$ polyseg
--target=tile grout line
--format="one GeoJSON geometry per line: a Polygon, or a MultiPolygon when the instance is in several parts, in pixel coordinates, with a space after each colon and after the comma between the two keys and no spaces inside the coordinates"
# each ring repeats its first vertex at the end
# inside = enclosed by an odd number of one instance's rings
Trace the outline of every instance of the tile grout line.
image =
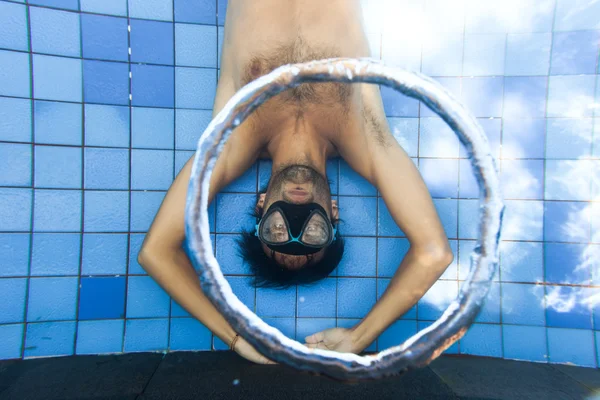
{"type": "Polygon", "coordinates": [[[25,289],[25,300],[23,312],[23,331],[21,335],[21,341],[20,358],[24,360],[26,347],[27,337],[29,306],[30,289],[31,271],[31,267],[33,255],[33,233],[35,210],[35,192],[34,188],[35,160],[34,142],[35,128],[34,86],[33,65],[33,55],[31,51],[32,47],[31,34],[31,22],[29,5],[25,5],[27,24],[27,30],[29,69],[30,99],[31,115],[30,119],[31,123],[31,130],[30,132],[32,140],[31,151],[31,171],[30,176],[31,182],[31,186],[30,190],[31,196],[30,219],[29,224],[30,228],[29,241],[29,247],[28,268],[25,289]]]}
{"type": "MultiPolygon", "coordinates": [[[[216,205],[217,199],[216,193],[213,200],[214,206],[213,225],[215,229],[214,235],[215,239],[215,259],[216,257],[217,234],[216,229],[216,217],[217,209],[216,205]]],[[[215,24],[217,31],[217,41],[216,45],[217,49],[217,67],[219,66],[218,49],[218,0],[214,0],[215,2],[215,24]]],[[[210,349],[212,351],[216,351],[215,344],[215,339],[217,339],[213,332],[209,330],[211,334],[210,349]]],[[[217,80],[217,86],[218,88],[219,73],[217,68],[215,71],[215,76],[217,80]]],[[[214,113],[214,103],[212,112],[211,116],[211,120],[214,114],[214,113]]],[[[256,304],[256,290],[255,292],[255,306],[256,304]]]]}
{"type": "MultiPolygon", "coordinates": [[[[85,185],[85,146],[85,116],[84,103],[85,97],[84,72],[83,49],[83,41],[82,32],[81,15],[78,11],[77,16],[79,24],[79,45],[81,72],[81,133],[81,188],[79,191],[81,198],[80,226],[81,232],[79,239],[79,267],[77,279],[77,288],[75,324],[75,330],[73,340],[73,345],[72,354],[77,354],[77,343],[79,336],[79,325],[80,305],[82,281],[83,263],[83,254],[84,234],[85,228],[84,223],[85,201],[84,191],[85,185]]],[[[80,7],[81,0],[77,0],[79,10],[80,7]]]]}

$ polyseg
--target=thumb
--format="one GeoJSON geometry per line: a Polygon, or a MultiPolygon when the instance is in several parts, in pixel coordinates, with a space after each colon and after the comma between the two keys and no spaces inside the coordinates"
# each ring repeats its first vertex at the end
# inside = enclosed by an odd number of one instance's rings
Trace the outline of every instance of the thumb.
{"type": "Polygon", "coordinates": [[[323,332],[318,332],[305,338],[306,343],[313,344],[315,344],[324,340],[325,336],[323,332]]]}

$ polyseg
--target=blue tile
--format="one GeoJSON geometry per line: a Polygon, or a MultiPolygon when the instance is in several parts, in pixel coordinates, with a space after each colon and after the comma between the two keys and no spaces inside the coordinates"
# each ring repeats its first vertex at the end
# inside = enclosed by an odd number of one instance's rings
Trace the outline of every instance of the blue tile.
{"type": "Polygon", "coordinates": [[[49,233],[34,233],[32,236],[31,276],[52,276],[69,275],[73,276],[79,274],[80,258],[80,252],[81,234],[49,233]]]}
{"type": "Polygon", "coordinates": [[[129,0],[128,4],[129,6],[129,16],[132,18],[138,18],[158,20],[173,21],[173,0],[129,0]]]}
{"type": "Polygon", "coordinates": [[[217,81],[216,76],[216,71],[213,69],[176,67],[176,107],[181,108],[208,109],[212,109],[214,101],[217,81]]]}
{"type": "Polygon", "coordinates": [[[507,240],[543,241],[543,202],[539,201],[513,200],[506,200],[505,203],[506,208],[504,213],[502,239],[507,240]]]}
{"type": "Polygon", "coordinates": [[[79,302],[79,320],[108,319],[123,318],[125,310],[126,282],[126,277],[89,277],[81,278],[81,290],[79,302]]]}
{"type": "Polygon", "coordinates": [[[124,352],[131,352],[165,351],[168,347],[169,319],[144,319],[140,320],[126,320],[124,352]]]}
{"type": "Polygon", "coordinates": [[[24,328],[24,324],[15,324],[11,325],[0,325],[0,336],[4,339],[0,343],[0,360],[7,359],[17,359],[21,357],[22,345],[24,328]]]}
{"type": "Polygon", "coordinates": [[[433,198],[454,198],[458,197],[458,184],[459,160],[453,159],[431,159],[423,158],[419,160],[419,171],[429,190],[430,194],[433,198]]]}
{"type": "Polygon", "coordinates": [[[24,276],[28,275],[30,247],[30,234],[14,233],[0,233],[0,277],[20,276],[24,276]]]}
{"type": "Polygon", "coordinates": [[[549,352],[549,363],[571,363],[576,365],[596,368],[596,355],[594,351],[594,342],[593,331],[589,330],[554,328],[547,328],[547,332],[549,352]]]}
{"type": "Polygon", "coordinates": [[[81,33],[79,15],[75,13],[35,7],[30,7],[31,39],[32,52],[75,57],[79,57],[81,48],[80,39],[81,33]]]}
{"type": "Polygon", "coordinates": [[[435,40],[431,40],[424,44],[422,56],[422,72],[427,75],[432,76],[459,76],[462,74],[463,62],[463,39],[464,35],[461,33],[444,33],[435,35],[435,40]]]}
{"type": "Polygon", "coordinates": [[[90,146],[129,147],[130,115],[128,107],[85,104],[85,144],[90,146]]]}
{"type": "Polygon", "coordinates": [[[171,308],[170,317],[191,317],[191,315],[180,306],[175,300],[171,299],[171,308]]]}
{"type": "Polygon", "coordinates": [[[85,14],[81,14],[82,44],[83,57],[116,61],[128,61],[129,54],[128,51],[129,46],[128,39],[128,26],[127,19],[105,16],[85,14]]]}
{"type": "Polygon", "coordinates": [[[228,0],[217,0],[217,17],[218,25],[223,26],[225,22],[226,12],[227,10],[228,0]]]}
{"type": "Polygon", "coordinates": [[[460,341],[460,346],[461,354],[467,354],[480,356],[499,357],[503,357],[502,338],[502,331],[500,325],[484,324],[473,324],[469,329],[465,335],[460,341]]]}
{"type": "Polygon", "coordinates": [[[222,192],[241,192],[256,193],[257,189],[257,175],[258,163],[254,163],[251,167],[244,172],[243,175],[238,178],[231,183],[229,185],[222,189],[222,192]]]}
{"type": "Polygon", "coordinates": [[[345,237],[344,256],[337,267],[337,276],[365,276],[372,277],[376,276],[376,253],[373,251],[365,251],[365,249],[375,249],[376,245],[376,238],[365,238],[345,237]]]}
{"type": "Polygon", "coordinates": [[[273,166],[272,160],[259,160],[258,183],[259,191],[263,193],[266,192],[267,186],[271,176],[272,164],[273,166]]]}
{"type": "Polygon", "coordinates": [[[34,178],[35,186],[39,188],[54,188],[77,189],[81,188],[82,180],[81,176],[82,172],[82,155],[81,148],[77,148],[53,146],[35,146],[35,176],[34,178]]]}
{"type": "Polygon", "coordinates": [[[590,285],[591,276],[591,272],[589,268],[585,268],[585,253],[587,248],[586,244],[557,243],[545,243],[544,251],[545,253],[545,281],[551,283],[565,283],[586,285],[590,285]]]}
{"type": "MultiPolygon", "coordinates": [[[[422,51],[424,41],[422,36],[415,36],[413,41],[399,41],[390,31],[390,29],[385,29],[382,36],[381,55],[382,59],[385,65],[402,68],[411,71],[420,71],[421,67],[422,51]]],[[[399,23],[396,19],[395,24],[399,23]]],[[[384,27],[386,24],[384,21],[384,27]]]]}
{"type": "Polygon", "coordinates": [[[520,76],[547,75],[549,70],[552,35],[549,33],[527,33],[525,34],[509,34],[507,38],[506,59],[505,76],[520,76]]]}
{"type": "Polygon", "coordinates": [[[132,78],[132,106],[148,106],[172,108],[174,105],[174,80],[173,67],[145,65],[140,65],[136,64],[131,66],[132,78]]]}
{"type": "Polygon", "coordinates": [[[502,103],[504,77],[477,77],[475,78],[463,78],[462,94],[461,99],[463,103],[475,117],[498,117],[502,116],[502,103]]]}
{"type": "MultiPolygon", "coordinates": [[[[476,240],[460,240],[458,244],[459,248],[458,265],[458,279],[462,280],[466,280],[471,269],[472,261],[472,254],[476,246],[477,242],[476,240]]],[[[498,275],[497,273],[493,280],[498,281],[498,275]]]]}
{"type": "Polygon", "coordinates": [[[547,77],[505,77],[504,100],[504,107],[503,116],[509,118],[543,118],[545,114],[547,87],[547,77]]]}
{"type": "Polygon", "coordinates": [[[0,188],[0,226],[2,226],[4,231],[31,231],[31,217],[32,189],[8,188],[0,188]]]}
{"type": "Polygon", "coordinates": [[[459,149],[460,143],[456,135],[448,125],[440,118],[424,118],[420,119],[419,152],[419,157],[457,158],[459,155],[459,149]]]}
{"type": "Polygon", "coordinates": [[[296,287],[292,287],[284,290],[275,289],[259,288],[256,291],[256,301],[257,315],[269,317],[296,317],[296,287]]]}
{"type": "Polygon", "coordinates": [[[380,352],[394,346],[398,346],[417,333],[417,320],[398,320],[393,323],[381,334],[377,340],[378,342],[378,348],[380,352]]]}
{"type": "Polygon", "coordinates": [[[569,200],[590,201],[593,197],[591,190],[591,186],[592,174],[584,174],[584,171],[594,171],[594,164],[587,160],[552,160],[548,159],[545,164],[546,168],[545,173],[545,200],[569,200]]]}
{"type": "Polygon", "coordinates": [[[501,184],[504,198],[519,199],[543,199],[544,195],[543,191],[544,175],[544,160],[502,160],[501,184]]]}
{"type": "Polygon", "coordinates": [[[218,50],[217,63],[219,69],[221,66],[222,51],[223,47],[224,37],[224,27],[219,26],[218,29],[218,45],[217,43],[218,50]]]}
{"type": "Polygon", "coordinates": [[[364,318],[374,305],[376,301],[376,279],[372,278],[338,278],[337,307],[337,316],[340,318],[364,318]]]}
{"type": "Polygon", "coordinates": [[[313,319],[305,318],[296,318],[296,340],[301,343],[305,344],[305,338],[316,333],[329,329],[336,327],[336,318],[317,318],[313,319]]]}
{"type": "Polygon", "coordinates": [[[32,322],[62,320],[72,320],[76,319],[76,315],[78,288],[78,277],[61,277],[59,278],[30,278],[29,283],[27,321],[32,322]]]}
{"type": "Polygon", "coordinates": [[[74,351],[76,325],[76,321],[67,321],[63,322],[30,323],[27,326],[24,357],[60,356],[72,355],[74,351]]]}
{"type": "Polygon", "coordinates": [[[336,317],[336,300],[335,296],[336,290],[336,278],[328,278],[310,286],[299,286],[297,295],[298,317],[327,317],[332,318],[336,317]]]}
{"type": "Polygon", "coordinates": [[[84,232],[128,232],[128,226],[129,198],[129,193],[125,191],[85,191],[84,202],[85,202],[84,211],[84,232]]]}
{"type": "MultiPolygon", "coordinates": [[[[239,299],[243,303],[253,312],[257,312],[257,291],[252,285],[251,278],[247,277],[227,277],[228,282],[229,282],[233,292],[239,299]]],[[[295,303],[295,297],[294,299],[294,305],[295,303]]],[[[286,307],[281,308],[285,309],[286,307]]]]}
{"type": "Polygon", "coordinates": [[[133,276],[128,279],[127,298],[127,318],[134,318],[169,317],[170,300],[168,295],[150,276],[133,276]]]}
{"type": "Polygon", "coordinates": [[[503,333],[504,357],[508,359],[512,359],[539,362],[547,362],[547,340],[545,327],[524,326],[502,325],[503,333]]]}
{"type": "Polygon", "coordinates": [[[234,233],[241,232],[242,229],[254,229],[255,220],[249,214],[250,210],[253,209],[256,203],[256,196],[252,194],[218,194],[216,201],[216,230],[220,233],[234,233]]]}
{"type": "Polygon", "coordinates": [[[204,67],[217,68],[217,53],[211,50],[217,47],[217,26],[181,24],[175,24],[175,38],[176,64],[180,66],[204,67]]]}
{"type": "Polygon", "coordinates": [[[82,74],[81,59],[76,59],[60,57],[33,54],[33,75],[35,76],[33,94],[36,99],[41,99],[65,101],[78,102],[82,102],[82,74]]]}
{"type": "Polygon", "coordinates": [[[174,133],[175,123],[174,110],[170,109],[132,107],[132,147],[139,148],[143,148],[172,149],[174,145],[174,133]]]}
{"type": "Polygon", "coordinates": [[[476,323],[495,323],[499,324],[501,319],[500,316],[501,310],[501,306],[500,283],[494,282],[491,287],[484,301],[484,305],[477,316],[475,320],[476,323]]]}
{"type": "Polygon", "coordinates": [[[503,323],[510,324],[545,326],[546,322],[545,315],[544,292],[544,287],[531,284],[502,283],[502,317],[503,323]]]}
{"type": "Polygon", "coordinates": [[[466,34],[464,38],[464,57],[462,74],[468,76],[479,76],[504,75],[505,57],[506,35],[502,34],[488,34],[484,35],[478,34],[466,34]]]}
{"type": "Polygon", "coordinates": [[[419,117],[419,103],[417,100],[408,97],[386,86],[381,86],[380,90],[386,116],[391,117],[419,117]]]}
{"type": "Polygon", "coordinates": [[[11,51],[0,50],[0,95],[23,97],[30,97],[31,93],[30,78],[30,69],[29,54],[11,51]]]}
{"type": "Polygon", "coordinates": [[[503,281],[524,282],[532,283],[540,281],[543,281],[543,247],[542,243],[525,242],[502,242],[500,247],[501,271],[501,277],[503,281]]]}
{"type": "Polygon", "coordinates": [[[296,318],[263,318],[264,322],[277,329],[290,339],[295,340],[296,336],[295,334],[296,330],[296,318]]]}
{"type": "Polygon", "coordinates": [[[65,190],[35,190],[34,209],[35,217],[33,231],[38,232],[42,231],[61,232],[67,232],[80,231],[81,227],[81,218],[82,196],[81,191],[65,190]]]}
{"type": "Polygon", "coordinates": [[[456,281],[437,281],[425,294],[418,302],[418,320],[435,320],[439,318],[448,306],[458,295],[458,285],[456,281]]]}
{"type": "Polygon", "coordinates": [[[499,18],[497,14],[499,10],[499,4],[495,2],[487,1],[485,2],[469,2],[467,7],[465,5],[465,31],[468,33],[503,33],[509,30],[510,25],[506,18],[499,18]]]}
{"type": "MultiPolygon", "coordinates": [[[[460,99],[461,93],[462,77],[437,77],[433,80],[437,82],[456,99],[460,99]]],[[[424,103],[421,103],[420,112],[420,118],[429,117],[437,117],[438,115],[427,107],[424,103]]]]}
{"type": "Polygon", "coordinates": [[[429,28],[437,32],[463,32],[465,24],[465,9],[464,2],[448,2],[444,0],[428,0],[425,5],[425,13],[431,22],[429,28]]]}
{"type": "Polygon", "coordinates": [[[130,20],[131,33],[130,34],[131,62],[173,65],[174,61],[174,47],[173,24],[165,22],[137,20],[130,20]]]}
{"type": "Polygon", "coordinates": [[[340,162],[340,170],[339,195],[346,195],[369,196],[377,196],[377,189],[364,178],[355,171],[342,159],[340,162]]]}
{"type": "Polygon", "coordinates": [[[593,127],[591,118],[581,119],[552,118],[547,120],[546,145],[546,158],[551,159],[577,159],[590,157],[592,148],[592,131],[593,127]]]}
{"type": "Polygon", "coordinates": [[[600,39],[599,31],[578,31],[574,32],[562,32],[554,33],[550,74],[555,75],[594,74],[596,71],[596,62],[598,55],[598,43],[600,39]]]}
{"type": "Polygon", "coordinates": [[[177,176],[189,159],[193,156],[194,156],[195,152],[191,151],[177,151],[176,149],[175,154],[175,175],[177,176]]]}
{"type": "Polygon", "coordinates": [[[390,130],[396,140],[410,157],[418,157],[419,126],[419,120],[416,118],[398,118],[392,117],[387,119],[390,130]]]}
{"type": "Polygon", "coordinates": [[[44,101],[35,101],[34,105],[35,111],[34,115],[35,119],[35,143],[71,145],[81,145],[82,139],[82,104],[74,104],[44,101]]]}
{"type": "Polygon", "coordinates": [[[129,189],[129,151],[125,149],[91,148],[85,148],[85,158],[84,181],[85,189],[129,189]]]}
{"type": "MultiPolygon", "coordinates": [[[[492,156],[496,158],[496,159],[500,158],[501,140],[501,135],[502,125],[503,119],[497,118],[478,118],[477,121],[484,131],[488,140],[489,145],[492,156]]],[[[459,156],[462,158],[467,158],[467,150],[461,143],[460,148],[459,156]]]]}
{"type": "MultiPolygon", "coordinates": [[[[379,278],[377,281],[377,300],[379,300],[387,288],[391,279],[386,279],[379,278]]],[[[414,304],[405,314],[400,317],[402,319],[417,319],[417,304],[414,304]]]]}
{"type": "Polygon", "coordinates": [[[32,145],[25,144],[0,143],[0,157],[3,161],[0,165],[0,185],[7,186],[31,186],[32,182],[32,145]]]}
{"type": "Polygon", "coordinates": [[[26,51],[29,50],[28,40],[26,6],[6,2],[2,2],[0,5],[0,47],[9,49],[26,51]]]}
{"type": "Polygon", "coordinates": [[[504,118],[502,129],[502,155],[506,158],[544,158],[545,146],[546,124],[546,120],[542,118],[538,119],[516,119],[504,118]]]}
{"type": "Polygon", "coordinates": [[[105,0],[101,2],[97,2],[96,0],[80,0],[81,8],[82,11],[104,14],[123,16],[127,16],[127,0],[105,0]]]}
{"type": "MultiPolygon", "coordinates": [[[[457,340],[454,344],[444,351],[445,354],[459,354],[459,341],[457,340]]],[[[418,321],[417,326],[418,324],[418,329],[419,331],[423,330],[427,328],[433,324],[433,322],[427,321],[418,321]]]]}
{"type": "Polygon", "coordinates": [[[218,234],[216,238],[216,257],[221,269],[224,274],[231,274],[250,275],[251,273],[249,266],[243,262],[242,258],[238,254],[239,249],[236,240],[240,237],[237,235],[222,235],[218,234]]]}
{"type": "Polygon", "coordinates": [[[549,79],[549,85],[547,111],[547,117],[571,117],[571,118],[592,116],[593,109],[589,105],[594,102],[594,89],[595,75],[581,75],[577,76],[551,76],[549,79]]]}
{"type": "Polygon", "coordinates": [[[0,290],[3,294],[3,300],[0,304],[0,324],[23,322],[25,313],[27,286],[27,279],[19,278],[2,278],[0,281],[0,290]]]}
{"type": "Polygon", "coordinates": [[[205,131],[212,119],[212,112],[207,110],[196,110],[176,109],[176,142],[175,149],[196,150],[200,136],[205,131]]]}
{"type": "Polygon", "coordinates": [[[556,202],[552,201],[544,202],[544,237],[546,241],[588,243],[590,239],[589,231],[590,227],[589,218],[585,216],[589,211],[587,203],[560,201],[556,202]]]}
{"type": "Polygon", "coordinates": [[[552,286],[548,285],[546,288],[547,293],[546,300],[547,312],[546,316],[547,320],[546,326],[550,327],[583,329],[592,330],[592,309],[591,305],[583,304],[577,299],[580,297],[586,299],[592,299],[597,293],[597,289],[557,286],[552,286]]]}
{"type": "Polygon", "coordinates": [[[433,202],[445,232],[448,238],[457,238],[458,228],[458,207],[457,200],[449,199],[433,199],[433,202]]]}
{"type": "MultiPolygon", "coordinates": [[[[377,227],[376,222],[377,224],[375,212],[377,208],[377,199],[373,197],[340,197],[338,201],[340,213],[340,216],[345,220],[340,225],[341,234],[346,235],[375,236],[377,227]]],[[[382,224],[389,225],[389,220],[380,215],[380,226],[379,235],[385,235],[381,229],[382,224]]],[[[383,213],[380,206],[380,213],[383,213]]],[[[380,205],[384,203],[382,201],[380,205]]]]}
{"type": "Polygon", "coordinates": [[[78,321],[76,349],[76,354],[100,354],[119,353],[122,351],[124,331],[124,320],[97,320],[93,321],[78,321]]]}
{"type": "Polygon", "coordinates": [[[75,10],[79,10],[78,1],[76,0],[29,0],[28,2],[29,4],[45,6],[53,7],[62,9],[75,10]]]}
{"type": "Polygon", "coordinates": [[[143,234],[139,234],[131,233],[129,236],[129,244],[128,267],[128,274],[146,274],[145,270],[140,265],[137,260],[139,252],[140,252],[145,235],[143,234]]]}
{"type": "Polygon", "coordinates": [[[89,275],[101,275],[126,274],[127,256],[127,234],[83,234],[82,274],[89,275]]]}
{"type": "Polygon", "coordinates": [[[211,346],[212,333],[203,325],[197,320],[190,318],[171,319],[170,324],[170,329],[169,348],[171,351],[210,350],[211,346]]]}
{"type": "Polygon", "coordinates": [[[470,160],[461,159],[459,162],[459,198],[479,198],[480,194],[479,184],[477,182],[472,169],[470,160]]]}
{"type": "Polygon", "coordinates": [[[129,105],[129,72],[127,64],[115,62],[84,60],[84,101],[87,103],[94,103],[124,105],[129,105]]]}
{"type": "Polygon", "coordinates": [[[170,150],[139,150],[135,149],[131,151],[131,188],[135,190],[143,189],[144,190],[164,190],[168,189],[173,181],[174,152],[170,150]]]}
{"type": "Polygon", "coordinates": [[[559,31],[567,31],[589,29],[600,29],[600,22],[597,17],[600,13],[600,6],[597,2],[586,0],[557,0],[555,23],[554,30],[559,31]]]}
{"type": "Polygon", "coordinates": [[[144,192],[136,191],[131,193],[131,209],[130,213],[131,217],[130,230],[136,232],[146,232],[149,228],[165,196],[166,192],[144,192]]]}
{"type": "Polygon", "coordinates": [[[216,24],[216,2],[213,0],[202,0],[198,1],[192,0],[174,0],[174,16],[176,22],[180,22],[204,24],[216,24]]]}
{"type": "Polygon", "coordinates": [[[3,122],[0,126],[0,141],[28,142],[32,142],[31,100],[11,98],[0,98],[0,118],[3,122]]]}

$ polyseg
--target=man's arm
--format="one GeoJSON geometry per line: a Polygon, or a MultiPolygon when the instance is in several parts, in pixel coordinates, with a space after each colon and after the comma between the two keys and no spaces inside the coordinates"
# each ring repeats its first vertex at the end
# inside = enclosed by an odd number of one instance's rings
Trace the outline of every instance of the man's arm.
{"type": "Polygon", "coordinates": [[[340,153],[349,164],[368,180],[377,187],[394,220],[406,235],[410,243],[410,249],[400,264],[387,289],[370,312],[353,330],[354,341],[358,351],[362,351],[390,325],[413,306],[439,278],[453,259],[446,235],[425,183],[411,159],[392,136],[387,125],[378,87],[371,85],[364,85],[364,104],[368,107],[362,146],[341,143],[340,153]]]}
{"type": "MultiPolygon", "coordinates": [[[[144,241],[138,259],[143,267],[173,299],[220,338],[228,344],[236,333],[202,292],[198,277],[182,247],[185,236],[184,220],[187,189],[193,160],[189,159],[169,189],[144,241]]],[[[247,120],[232,133],[216,163],[210,181],[208,202],[210,203],[221,189],[240,176],[256,161],[263,145],[256,137],[251,121],[247,120]]],[[[219,82],[215,106],[215,116],[234,92],[231,82],[219,82]]]]}

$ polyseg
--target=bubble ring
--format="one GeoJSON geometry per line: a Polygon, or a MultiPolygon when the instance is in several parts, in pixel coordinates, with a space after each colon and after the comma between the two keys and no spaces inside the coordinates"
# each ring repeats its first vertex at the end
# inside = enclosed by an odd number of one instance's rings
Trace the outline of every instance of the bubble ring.
{"type": "Polygon", "coordinates": [[[372,59],[337,58],[283,66],[245,86],[234,95],[222,110],[211,122],[200,139],[193,163],[187,197],[185,227],[190,258],[196,269],[200,270],[201,286],[204,292],[235,330],[261,353],[275,361],[285,363],[298,369],[321,373],[342,380],[372,379],[398,374],[408,369],[425,366],[463,336],[476,317],[488,292],[498,264],[498,244],[504,206],[501,198],[497,171],[486,136],[477,121],[440,85],[424,75],[386,66],[372,59]],[[213,254],[209,230],[207,207],[210,177],[216,161],[233,129],[243,122],[262,103],[281,92],[305,82],[359,82],[385,85],[423,102],[443,119],[453,130],[466,148],[480,188],[480,238],[471,256],[471,270],[459,294],[438,320],[403,343],[374,355],[363,356],[318,349],[311,349],[285,336],[278,330],[268,325],[249,309],[234,295],[213,254]]]}

